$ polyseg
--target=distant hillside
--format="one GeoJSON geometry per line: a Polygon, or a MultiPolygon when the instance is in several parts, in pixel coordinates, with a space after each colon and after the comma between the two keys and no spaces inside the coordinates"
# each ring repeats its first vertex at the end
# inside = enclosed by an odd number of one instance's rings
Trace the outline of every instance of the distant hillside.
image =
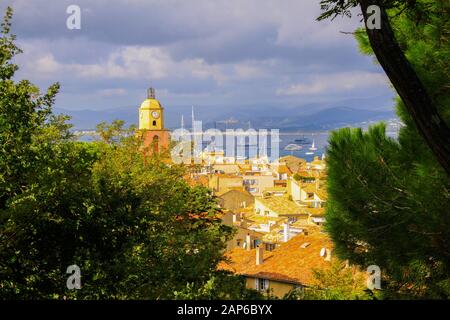
{"type": "MultiPolygon", "coordinates": [[[[396,117],[394,111],[382,111],[355,109],[346,107],[335,107],[307,114],[299,114],[293,111],[289,114],[284,114],[281,112],[276,116],[267,115],[255,116],[252,118],[242,119],[236,126],[243,128],[247,128],[249,120],[252,128],[280,129],[284,131],[326,131],[332,129],[364,122],[388,120],[396,117]]],[[[209,123],[208,126],[212,127],[215,124],[209,123]]],[[[219,125],[218,129],[223,129],[219,125]]]]}
{"type": "MultiPolygon", "coordinates": [[[[315,112],[310,109],[305,113],[304,109],[288,108],[280,108],[275,115],[269,114],[266,112],[259,112],[254,108],[246,108],[235,114],[226,113],[226,115],[221,108],[204,108],[196,108],[196,118],[204,122],[203,128],[209,128],[216,127],[219,129],[225,129],[225,125],[219,120],[224,120],[232,117],[238,121],[236,124],[226,126],[229,128],[248,128],[249,122],[252,128],[280,129],[284,131],[295,131],[299,130],[308,131],[315,131],[328,130],[348,125],[371,121],[380,121],[395,118],[394,111],[376,110],[368,110],[345,107],[336,107],[320,110],[315,112]]],[[[116,119],[124,120],[128,124],[137,124],[138,116],[136,107],[129,107],[103,111],[85,110],[72,111],[61,109],[54,109],[58,113],[63,113],[72,117],[71,123],[73,124],[75,129],[94,129],[97,124],[103,121],[110,122],[116,119]]],[[[170,128],[178,127],[180,116],[184,113],[186,127],[190,127],[190,112],[186,112],[187,108],[177,107],[166,109],[166,125],[170,128]]]]}
{"type": "Polygon", "coordinates": [[[380,121],[396,117],[393,111],[385,111],[363,110],[344,107],[337,107],[320,111],[311,115],[294,117],[285,119],[279,129],[290,130],[290,129],[317,130],[327,130],[352,124],[370,121],[380,121]]]}
{"type": "Polygon", "coordinates": [[[55,108],[55,112],[68,115],[72,118],[70,122],[74,125],[74,128],[79,130],[82,129],[90,130],[95,128],[97,124],[103,121],[107,122],[111,122],[118,119],[123,120],[128,124],[133,124],[137,122],[137,117],[138,117],[136,108],[130,108],[123,108],[112,110],[97,111],[95,110],[67,110],[63,109],[55,108]]]}

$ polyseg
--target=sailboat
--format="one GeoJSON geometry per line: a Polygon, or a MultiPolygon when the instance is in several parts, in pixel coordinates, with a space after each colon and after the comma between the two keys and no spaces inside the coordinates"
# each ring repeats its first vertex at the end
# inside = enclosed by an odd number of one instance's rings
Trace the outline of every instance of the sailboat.
{"type": "Polygon", "coordinates": [[[315,146],[315,142],[314,139],[312,145],[309,149],[309,150],[314,151],[318,150],[317,149],[315,146]]]}
{"type": "Polygon", "coordinates": [[[317,148],[315,146],[315,142],[313,139],[313,142],[310,148],[308,149],[311,151],[304,153],[307,155],[312,155],[315,153],[313,152],[317,150],[317,148]]]}

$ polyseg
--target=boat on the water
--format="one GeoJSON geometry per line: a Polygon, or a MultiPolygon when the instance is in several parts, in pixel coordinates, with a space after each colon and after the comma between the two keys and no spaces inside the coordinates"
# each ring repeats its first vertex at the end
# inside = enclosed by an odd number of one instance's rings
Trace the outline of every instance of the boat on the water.
{"type": "Polygon", "coordinates": [[[317,149],[315,146],[315,142],[313,139],[313,142],[310,148],[309,149],[309,150],[314,151],[318,150],[317,149]]]}
{"type": "Polygon", "coordinates": [[[294,140],[294,142],[305,145],[310,143],[310,140],[304,137],[300,138],[298,138],[294,140]]]}
{"type": "Polygon", "coordinates": [[[295,144],[288,144],[284,149],[284,150],[289,151],[297,151],[302,149],[302,146],[295,144]]]}

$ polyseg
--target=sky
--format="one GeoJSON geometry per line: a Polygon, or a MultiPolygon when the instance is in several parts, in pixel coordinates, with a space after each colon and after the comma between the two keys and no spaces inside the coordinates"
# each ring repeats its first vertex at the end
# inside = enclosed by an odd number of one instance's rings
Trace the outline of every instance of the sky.
{"type": "Polygon", "coordinates": [[[351,107],[391,109],[393,93],[381,68],[374,63],[373,58],[360,54],[353,36],[342,32],[351,32],[361,25],[359,16],[319,22],[315,19],[320,13],[319,0],[72,0],[0,0],[0,10],[9,4],[15,10],[12,31],[18,38],[18,44],[25,52],[15,59],[20,67],[16,79],[29,79],[43,90],[55,81],[61,82],[61,90],[56,101],[56,107],[71,110],[104,110],[139,105],[146,96],[146,87],[156,87],[157,96],[166,108],[172,106],[201,106],[211,108],[226,108],[232,111],[250,106],[261,106],[261,112],[274,112],[273,107],[286,108],[309,108],[313,105],[334,107],[351,104],[351,107]],[[68,5],[77,4],[81,9],[81,30],[69,30],[66,25],[68,5]]]}

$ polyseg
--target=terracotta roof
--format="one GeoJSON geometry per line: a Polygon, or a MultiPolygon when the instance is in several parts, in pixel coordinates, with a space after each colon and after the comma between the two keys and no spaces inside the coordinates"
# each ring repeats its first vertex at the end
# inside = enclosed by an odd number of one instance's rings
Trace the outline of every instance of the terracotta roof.
{"type": "Polygon", "coordinates": [[[302,177],[310,178],[314,178],[315,179],[317,175],[317,174],[313,173],[315,172],[304,170],[301,170],[297,171],[297,174],[302,177]]]}
{"type": "Polygon", "coordinates": [[[328,196],[327,191],[324,187],[321,188],[316,190],[315,192],[320,199],[323,200],[327,200],[328,196]]]}
{"type": "Polygon", "coordinates": [[[231,173],[212,173],[211,176],[216,176],[222,179],[242,179],[242,177],[238,175],[231,173]]]}
{"type": "Polygon", "coordinates": [[[308,207],[304,209],[313,216],[324,216],[325,214],[325,208],[312,208],[308,207]]]}
{"type": "Polygon", "coordinates": [[[332,241],[324,234],[316,231],[307,235],[302,234],[294,237],[286,243],[282,243],[279,247],[272,251],[263,251],[264,262],[260,265],[256,265],[256,249],[248,251],[240,248],[235,248],[226,254],[227,261],[221,262],[218,267],[223,270],[227,270],[242,275],[253,277],[305,285],[310,285],[314,283],[313,269],[325,269],[330,268],[331,263],[319,255],[322,248],[332,249],[332,241]],[[305,248],[300,247],[307,241],[310,245],[305,248]]]}
{"type": "Polygon", "coordinates": [[[292,161],[301,162],[305,163],[306,161],[305,159],[301,158],[291,155],[286,155],[288,156],[284,156],[279,158],[279,162],[285,162],[292,161]]]}
{"type": "Polygon", "coordinates": [[[302,166],[303,167],[306,163],[306,160],[304,159],[289,155],[287,156],[281,157],[278,161],[281,163],[285,163],[285,164],[289,169],[292,173],[298,172],[302,166]]]}
{"type": "Polygon", "coordinates": [[[303,190],[308,193],[312,193],[316,192],[316,184],[314,183],[303,183],[300,185],[303,190]]]}
{"type": "Polygon", "coordinates": [[[220,197],[232,191],[234,191],[242,193],[246,195],[254,197],[246,190],[242,188],[244,187],[238,186],[240,187],[235,186],[237,187],[228,187],[224,188],[221,192],[216,192],[215,196],[220,197]]]}
{"type": "Polygon", "coordinates": [[[250,221],[250,222],[261,223],[265,224],[271,221],[277,222],[286,220],[288,218],[284,217],[276,217],[266,216],[255,213],[250,213],[245,215],[246,219],[250,221]]]}
{"type": "Polygon", "coordinates": [[[286,174],[284,173],[291,174],[293,173],[291,171],[285,163],[283,163],[281,164],[277,166],[276,165],[275,171],[280,174],[286,174]]]}
{"type": "Polygon", "coordinates": [[[255,201],[259,201],[266,207],[280,215],[284,215],[289,214],[287,215],[298,214],[305,214],[305,208],[298,205],[293,201],[288,199],[288,197],[284,196],[271,196],[269,197],[255,197],[255,201]]]}
{"type": "Polygon", "coordinates": [[[275,186],[273,187],[269,187],[264,189],[264,192],[287,192],[287,188],[282,186],[275,186]]]}

